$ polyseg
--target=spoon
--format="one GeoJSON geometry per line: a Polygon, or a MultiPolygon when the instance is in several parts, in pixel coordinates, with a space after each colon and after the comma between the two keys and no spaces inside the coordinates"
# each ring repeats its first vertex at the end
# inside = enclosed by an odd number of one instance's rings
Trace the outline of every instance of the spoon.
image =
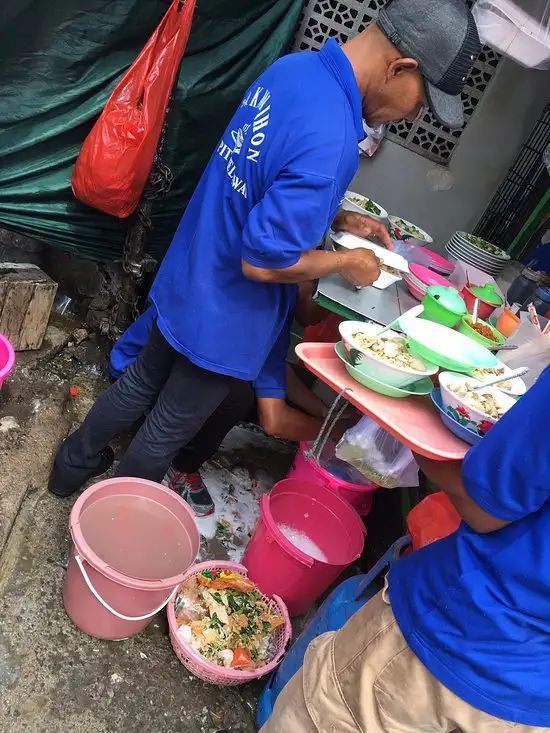
{"type": "Polygon", "coordinates": [[[498,351],[513,351],[519,348],[520,347],[516,344],[504,344],[502,345],[489,348],[490,351],[494,353],[498,351]]]}
{"type": "Polygon", "coordinates": [[[399,327],[400,320],[404,318],[410,319],[418,317],[424,310],[424,306],[420,304],[420,305],[415,306],[402,314],[396,319],[391,322],[386,326],[382,330],[376,334],[376,338],[380,337],[381,335],[395,327],[399,327]]]}
{"type": "Polygon", "coordinates": [[[473,386],[473,390],[477,390],[482,389],[486,387],[495,385],[502,382],[506,382],[525,375],[531,370],[527,367],[523,367],[512,371],[507,374],[496,377],[490,380],[486,381],[479,385],[473,386]]]}
{"type": "Polygon", "coordinates": [[[475,324],[477,323],[478,312],[479,308],[479,299],[476,298],[474,305],[474,307],[472,317],[472,323],[475,324]]]}

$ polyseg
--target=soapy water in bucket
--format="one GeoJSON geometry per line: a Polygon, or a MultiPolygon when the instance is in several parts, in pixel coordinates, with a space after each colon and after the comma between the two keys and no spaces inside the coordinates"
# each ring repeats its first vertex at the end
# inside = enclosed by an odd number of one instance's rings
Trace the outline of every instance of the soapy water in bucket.
{"type": "Polygon", "coordinates": [[[83,511],[80,520],[80,526],[86,542],[100,559],[113,568],[129,576],[145,580],[166,579],[185,571],[195,559],[189,536],[179,519],[166,507],[149,498],[132,495],[112,495],[96,501],[83,511]]]}
{"type": "Polygon", "coordinates": [[[328,562],[328,559],[324,552],[320,549],[316,543],[303,532],[284,524],[276,524],[279,530],[295,547],[303,552],[310,557],[318,561],[324,562],[328,562]]]}

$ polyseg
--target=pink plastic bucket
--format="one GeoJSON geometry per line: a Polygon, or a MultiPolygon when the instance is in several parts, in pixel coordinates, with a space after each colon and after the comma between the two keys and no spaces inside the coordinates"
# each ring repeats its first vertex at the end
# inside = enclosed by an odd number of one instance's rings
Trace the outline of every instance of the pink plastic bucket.
{"type": "Polygon", "coordinates": [[[134,636],[147,626],[154,615],[170,601],[196,556],[199,548],[199,535],[192,510],[177,494],[152,481],[134,478],[116,478],[100,482],[86,490],[75,503],[70,515],[70,529],[73,545],[64,586],[64,603],[67,614],[79,629],[96,638],[118,640],[134,636]]]}
{"type": "Polygon", "coordinates": [[[6,377],[10,374],[15,364],[15,353],[12,345],[6,337],[0,334],[0,389],[1,389],[6,377]]]}
{"type": "Polygon", "coordinates": [[[309,446],[307,442],[301,442],[294,461],[287,477],[302,481],[309,482],[325,487],[337,493],[349,503],[361,516],[365,516],[371,511],[373,500],[373,492],[379,488],[376,484],[370,482],[364,485],[351,483],[337,477],[319,465],[315,459],[308,456],[309,446]]]}
{"type": "Polygon", "coordinates": [[[334,581],[347,566],[360,557],[364,544],[365,528],[357,512],[335,492],[322,486],[292,478],[282,480],[274,486],[270,494],[262,496],[260,507],[261,513],[260,519],[244,555],[243,564],[248,570],[249,576],[266,596],[279,595],[287,606],[291,616],[302,615],[313,603],[334,581]],[[291,543],[279,529],[277,525],[285,525],[304,534],[313,541],[326,557],[326,562],[314,559],[291,543]]]}

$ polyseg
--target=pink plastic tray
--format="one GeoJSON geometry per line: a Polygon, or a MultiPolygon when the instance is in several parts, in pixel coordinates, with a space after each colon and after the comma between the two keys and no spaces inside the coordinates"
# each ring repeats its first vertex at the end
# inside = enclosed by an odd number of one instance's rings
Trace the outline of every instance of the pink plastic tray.
{"type": "Polygon", "coordinates": [[[410,264],[409,268],[412,275],[415,277],[421,282],[427,286],[438,285],[449,287],[456,289],[456,286],[443,276],[422,265],[414,264],[410,264]]]}
{"type": "Polygon", "coordinates": [[[435,407],[429,397],[411,397],[397,400],[374,392],[353,380],[336,354],[333,344],[315,343],[301,343],[296,348],[296,353],[307,368],[336,391],[340,392],[346,387],[352,390],[345,398],[374,420],[405,445],[423,456],[436,460],[461,460],[470,447],[447,430],[441,421],[435,407]]]}
{"type": "Polygon", "coordinates": [[[431,261],[433,266],[437,268],[443,272],[451,273],[455,270],[455,265],[448,260],[437,253],[424,247],[417,246],[417,249],[424,253],[429,257],[431,261]]]}

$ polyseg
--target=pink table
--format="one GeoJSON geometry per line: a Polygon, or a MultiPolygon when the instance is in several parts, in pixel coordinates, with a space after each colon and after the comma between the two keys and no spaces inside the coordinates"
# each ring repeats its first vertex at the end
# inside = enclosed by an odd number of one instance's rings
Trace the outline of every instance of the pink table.
{"type": "Polygon", "coordinates": [[[345,394],[346,399],[366,415],[373,419],[401,442],[415,452],[433,460],[461,460],[470,446],[449,432],[440,420],[437,410],[429,397],[412,397],[397,399],[385,396],[372,391],[353,380],[336,354],[333,344],[317,343],[301,343],[296,348],[297,356],[309,370],[338,393],[347,387],[352,391],[345,394]]]}

